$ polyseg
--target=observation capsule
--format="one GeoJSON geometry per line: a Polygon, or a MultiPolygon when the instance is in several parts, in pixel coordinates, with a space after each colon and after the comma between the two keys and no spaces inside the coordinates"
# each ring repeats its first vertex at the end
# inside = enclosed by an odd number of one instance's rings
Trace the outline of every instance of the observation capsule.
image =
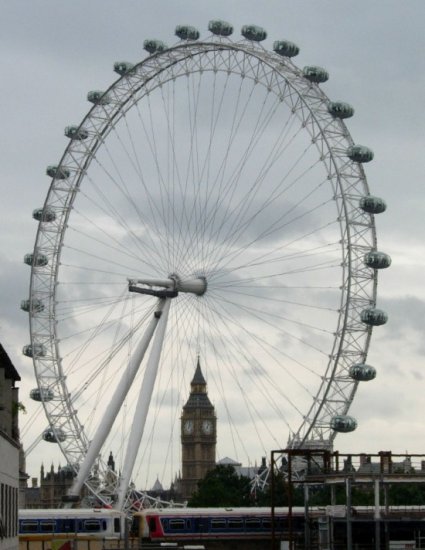
{"type": "Polygon", "coordinates": [[[73,126],[67,126],[65,129],[65,136],[71,139],[76,140],[84,140],[88,137],[89,133],[88,132],[85,128],[81,128],[77,126],[71,125],[73,126]]]}
{"type": "Polygon", "coordinates": [[[241,34],[247,39],[252,41],[259,42],[264,40],[267,38],[267,34],[266,30],[259,26],[253,25],[244,25],[241,30],[241,34]]]}
{"type": "Polygon", "coordinates": [[[359,204],[360,208],[364,211],[368,213],[375,214],[383,213],[387,207],[386,202],[382,198],[370,195],[361,198],[359,204]]]}
{"type": "Polygon", "coordinates": [[[35,220],[42,222],[51,222],[55,220],[56,216],[55,212],[51,209],[47,207],[45,208],[38,208],[33,211],[32,215],[35,220]]]}
{"type": "Polygon", "coordinates": [[[324,68],[316,66],[305,66],[302,72],[304,77],[308,80],[313,83],[322,83],[326,82],[329,78],[329,74],[324,68]]]}
{"type": "Polygon", "coordinates": [[[147,39],[143,41],[143,46],[146,51],[151,54],[164,51],[167,49],[167,45],[163,42],[159,40],[153,39],[147,39]]]}
{"type": "Polygon", "coordinates": [[[208,24],[208,30],[212,33],[219,36],[230,36],[233,32],[233,26],[229,23],[225,21],[221,20],[211,20],[208,24]]]}
{"type": "Polygon", "coordinates": [[[37,299],[29,300],[31,299],[26,299],[21,301],[21,305],[20,306],[23,311],[28,312],[38,313],[43,311],[45,307],[43,302],[41,300],[37,299]]]}
{"type": "Polygon", "coordinates": [[[57,179],[65,179],[69,177],[70,175],[70,170],[66,167],[59,166],[55,165],[49,165],[46,170],[46,174],[51,177],[57,179]]]}
{"type": "Polygon", "coordinates": [[[39,253],[33,254],[34,253],[29,253],[24,256],[24,263],[30,266],[41,267],[45,267],[48,263],[48,257],[43,254],[39,253]]]}
{"type": "Polygon", "coordinates": [[[331,429],[342,433],[346,433],[354,431],[357,427],[357,421],[353,417],[346,415],[337,415],[332,418],[330,424],[331,429]]]}
{"type": "Polygon", "coordinates": [[[49,388],[45,387],[40,387],[42,388],[36,388],[31,390],[30,393],[30,398],[38,402],[46,401],[50,401],[53,400],[54,396],[54,392],[49,388]]]}
{"type": "Polygon", "coordinates": [[[361,311],[361,321],[366,324],[372,326],[377,326],[384,325],[388,321],[388,317],[387,313],[379,309],[373,308],[369,308],[361,311]]]}
{"type": "Polygon", "coordinates": [[[339,101],[335,101],[328,104],[328,111],[334,118],[344,119],[352,117],[354,113],[354,108],[350,104],[343,102],[339,101]]]}
{"type": "Polygon", "coordinates": [[[372,150],[366,146],[360,145],[352,145],[347,150],[347,156],[353,161],[361,163],[369,162],[374,159],[374,154],[372,150]]]}
{"type": "Polygon", "coordinates": [[[175,30],[175,35],[181,39],[184,40],[198,40],[200,36],[199,32],[195,27],[187,25],[178,25],[175,30]]]}
{"type": "Polygon", "coordinates": [[[62,442],[66,440],[66,435],[64,431],[62,429],[58,428],[57,427],[54,431],[52,428],[45,429],[42,434],[42,437],[44,441],[51,443],[55,443],[62,442]]]}
{"type": "Polygon", "coordinates": [[[110,103],[110,99],[106,93],[102,91],[96,90],[92,90],[94,91],[89,91],[87,95],[87,100],[92,103],[96,105],[105,105],[110,103]]]}
{"type": "Polygon", "coordinates": [[[368,381],[373,380],[376,376],[376,370],[374,367],[367,364],[353,364],[349,369],[349,375],[353,380],[358,381],[368,381]]]}
{"type": "Polygon", "coordinates": [[[289,41],[283,40],[273,42],[273,50],[278,54],[285,57],[293,57],[299,54],[300,48],[294,43],[289,41]]]}
{"type": "Polygon", "coordinates": [[[45,347],[41,344],[29,344],[25,346],[24,346],[22,350],[23,355],[33,358],[36,357],[43,357],[47,354],[46,353],[45,347]]]}
{"type": "Polygon", "coordinates": [[[134,68],[134,64],[124,61],[114,62],[114,71],[120,75],[123,76],[134,68]]]}
{"type": "Polygon", "coordinates": [[[371,268],[376,269],[383,269],[388,268],[391,264],[391,257],[387,254],[382,252],[376,251],[371,251],[364,255],[364,261],[365,265],[371,268]]]}

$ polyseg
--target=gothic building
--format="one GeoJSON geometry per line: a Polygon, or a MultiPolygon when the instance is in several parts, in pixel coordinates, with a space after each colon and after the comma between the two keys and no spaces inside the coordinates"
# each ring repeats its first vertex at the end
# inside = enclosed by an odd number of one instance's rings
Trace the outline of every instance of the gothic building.
{"type": "Polygon", "coordinates": [[[191,388],[189,397],[183,408],[181,419],[182,468],[182,475],[179,481],[179,492],[185,501],[196,491],[198,481],[204,478],[207,472],[215,468],[216,462],[217,422],[214,408],[207,394],[207,384],[202,373],[198,357],[198,361],[194,376],[191,382],[191,388]]]}

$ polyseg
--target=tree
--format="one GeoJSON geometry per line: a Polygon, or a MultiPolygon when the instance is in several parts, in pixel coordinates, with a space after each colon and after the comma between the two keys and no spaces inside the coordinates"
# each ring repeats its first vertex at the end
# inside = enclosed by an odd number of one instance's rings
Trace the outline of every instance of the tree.
{"type": "Polygon", "coordinates": [[[198,482],[198,489],[192,496],[189,501],[188,505],[192,507],[229,507],[250,506],[250,481],[248,477],[238,475],[232,465],[218,465],[213,470],[209,471],[203,479],[198,482]]]}

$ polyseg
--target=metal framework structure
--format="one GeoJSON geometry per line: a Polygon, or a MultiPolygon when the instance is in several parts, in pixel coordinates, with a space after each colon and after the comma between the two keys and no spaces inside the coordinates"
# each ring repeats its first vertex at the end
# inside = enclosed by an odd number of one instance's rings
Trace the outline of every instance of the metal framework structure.
{"type": "MultiPolygon", "coordinates": [[[[296,547],[296,536],[293,530],[293,495],[294,487],[303,487],[305,516],[304,531],[304,548],[316,547],[310,539],[310,530],[309,521],[311,510],[309,499],[309,488],[330,486],[330,501],[322,506],[317,518],[322,516],[322,531],[319,526],[319,547],[333,548],[338,546],[331,535],[334,518],[346,524],[346,537],[344,542],[348,550],[352,550],[353,546],[352,528],[353,520],[352,490],[357,484],[364,488],[369,485],[373,492],[374,506],[358,507],[355,520],[373,522],[375,539],[373,545],[376,550],[381,549],[381,522],[388,527],[388,523],[423,517],[424,511],[421,506],[412,506],[407,503],[403,506],[394,506],[390,501],[388,494],[389,486],[396,484],[421,484],[425,483],[424,454],[396,454],[389,451],[381,451],[375,454],[369,453],[343,453],[321,449],[309,449],[288,449],[271,451],[270,469],[272,502],[272,515],[274,515],[275,504],[278,493],[276,477],[283,474],[285,479],[288,503],[288,537],[290,550],[296,547]],[[345,490],[345,500],[343,504],[336,504],[336,486],[343,486],[345,490]],[[381,503],[381,492],[385,498],[381,503]]],[[[278,548],[280,542],[274,532],[272,548],[278,548]]]]}
{"type": "MultiPolygon", "coordinates": [[[[333,303],[330,335],[324,347],[309,340],[310,318],[302,313],[294,323],[302,331],[287,336],[309,351],[318,348],[321,361],[309,407],[301,411],[301,420],[288,430],[290,448],[309,446],[331,448],[336,432],[331,420],[347,415],[359,382],[350,375],[350,366],[365,363],[372,327],[361,319],[364,311],[376,307],[377,271],[365,263],[365,255],[377,250],[374,215],[360,206],[362,198],[370,196],[361,160],[348,153],[355,145],[341,117],[330,111],[330,101],[321,88],[286,56],[266,50],[257,40],[237,40],[214,34],[203,40],[181,40],[171,48],[159,48],[137,64],[115,64],[121,75],[105,92],[92,93],[93,106],[78,126],[67,128],[66,134],[71,138],[58,165],[47,170],[53,178],[43,207],[34,216],[39,222],[31,265],[30,296],[25,308],[29,311],[31,343],[23,352],[33,358],[40,400],[43,404],[50,425],[46,438],[59,444],[70,465],[78,472],[91,444],[76,409],[82,390],[71,388],[69,383],[93,342],[104,337],[112,320],[111,309],[121,302],[115,296],[119,278],[122,304],[142,300],[145,308],[129,330],[114,340],[106,359],[99,351],[98,364],[86,362],[89,378],[84,387],[101,376],[103,366],[115,362],[150,318],[156,327],[158,307],[150,296],[128,298],[128,279],[144,279],[134,285],[173,308],[180,298],[195,311],[196,336],[185,344],[194,343],[207,359],[209,350],[219,348],[225,333],[232,325],[258,349],[263,361],[280,344],[264,330],[286,318],[275,309],[265,318],[271,297],[279,307],[308,307],[277,284],[271,295],[266,287],[257,287],[264,298],[264,309],[238,301],[238,292],[251,299],[246,287],[251,280],[274,282],[278,276],[284,277],[283,252],[295,262],[288,267],[293,287],[298,276],[305,286],[306,301],[318,300],[324,313],[330,301],[324,286],[305,285],[307,277],[312,281],[330,266],[339,302],[333,303]],[[223,122],[228,119],[228,135],[242,136],[253,96],[260,112],[277,113],[254,121],[243,152],[229,170],[228,183],[221,183],[229,161],[225,152],[212,153],[223,122]],[[222,327],[198,321],[219,311],[212,301],[222,290],[236,288],[234,303],[221,310],[222,327]],[[310,170],[312,152],[323,177],[316,187],[327,191],[322,203],[308,202],[316,192],[310,170]],[[146,280],[149,276],[177,284],[191,278],[196,288],[177,290],[172,297],[161,294],[168,283],[146,280]],[[296,137],[301,144],[285,162],[292,181],[273,184],[268,181],[283,172],[285,148],[290,149],[296,137]],[[178,85],[188,81],[187,121],[179,119],[178,85]],[[272,145],[263,140],[282,112],[289,113],[272,145]],[[132,117],[138,119],[145,142],[141,148],[131,135],[132,117]],[[204,123],[205,89],[211,90],[211,119],[204,123]],[[190,146],[184,156],[184,140],[176,136],[185,123],[190,146]],[[327,219],[308,223],[325,203],[327,219]],[[141,258],[140,267],[124,266],[123,257],[141,258]],[[198,252],[214,260],[214,269],[206,270],[198,252]],[[153,159],[150,164],[136,156],[143,147],[153,159]],[[113,200],[102,186],[110,183],[117,193],[113,200]],[[80,319],[89,318],[96,307],[102,312],[86,325],[80,319]],[[259,173],[247,181],[259,154],[259,173]],[[229,272],[240,274],[241,281],[225,279],[229,272]],[[235,98],[227,113],[225,106],[227,95],[235,98]],[[138,180],[137,191],[129,190],[136,173],[138,180]],[[208,343],[207,328],[219,344],[208,343]],[[224,222],[214,226],[221,210],[224,222]],[[215,164],[216,176],[207,182],[215,164]],[[323,254],[321,262],[307,261],[323,254]],[[162,139],[153,132],[163,128],[162,139]],[[287,214],[274,214],[274,206],[287,214]],[[236,309],[244,314],[236,322],[236,309]],[[261,153],[261,142],[270,152],[261,153]],[[92,284],[93,297],[85,291],[92,284]],[[141,231],[131,219],[138,218],[141,231]],[[293,202],[284,202],[294,192],[293,202]],[[114,156],[113,143],[120,149],[114,156]],[[224,82],[217,93],[219,78],[224,82]],[[129,205],[120,210],[125,199],[129,205]]],[[[100,438],[81,479],[100,500],[114,501],[120,484],[119,506],[126,507],[124,494],[132,477],[129,469],[121,479],[111,474],[101,456],[114,416],[97,432],[100,438]]],[[[129,324],[130,313],[123,309],[114,321],[129,324]]],[[[183,312],[178,320],[189,332],[188,314],[183,312]]],[[[127,393],[128,387],[116,401],[118,411],[127,393]]],[[[182,361],[189,359],[186,351],[181,351],[182,361]]],[[[300,355],[294,355],[294,364],[301,363],[300,355]]],[[[277,327],[271,327],[270,335],[277,335],[277,327]]],[[[172,331],[164,340],[177,338],[172,331]]]]}

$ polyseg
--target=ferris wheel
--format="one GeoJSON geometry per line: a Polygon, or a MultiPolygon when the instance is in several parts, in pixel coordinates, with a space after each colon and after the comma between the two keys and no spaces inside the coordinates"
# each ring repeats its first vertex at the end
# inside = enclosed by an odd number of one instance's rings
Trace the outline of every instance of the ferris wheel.
{"type": "Polygon", "coordinates": [[[275,40],[272,52],[261,46],[267,32],[254,25],[243,26],[241,39],[232,40],[233,27],[224,21],[210,21],[205,40],[190,26],[176,27],[177,43],[170,48],[159,40],[145,40],[146,58],[137,63],[116,62],[114,68],[119,78],[105,91],[89,91],[87,98],[93,105],[80,123],[64,129],[69,142],[60,161],[46,169],[52,181],[43,206],[32,213],[38,224],[34,251],[24,259],[31,268],[30,295],[21,308],[29,312],[31,341],[22,352],[33,359],[38,386],[30,394],[43,405],[49,423],[42,439],[58,445],[78,477],[74,497],[84,483],[97,498],[122,508],[128,506],[128,488],[143,476],[151,460],[154,473],[179,470],[180,414],[197,361],[201,363],[219,419],[218,450],[243,462],[255,459],[274,448],[299,447],[330,448],[337,433],[355,430],[357,421],[347,414],[359,382],[373,380],[377,371],[365,362],[373,326],[387,322],[386,313],[376,308],[377,270],[391,265],[390,257],[377,249],[374,216],[386,210],[385,201],[370,194],[362,165],[374,158],[371,150],[353,141],[344,122],[355,110],[347,103],[330,100],[319,85],[329,80],[327,71],[314,65],[299,69],[291,60],[300,50],[288,40],[275,40]],[[111,450],[121,467],[114,473],[106,462],[111,450]]]}

